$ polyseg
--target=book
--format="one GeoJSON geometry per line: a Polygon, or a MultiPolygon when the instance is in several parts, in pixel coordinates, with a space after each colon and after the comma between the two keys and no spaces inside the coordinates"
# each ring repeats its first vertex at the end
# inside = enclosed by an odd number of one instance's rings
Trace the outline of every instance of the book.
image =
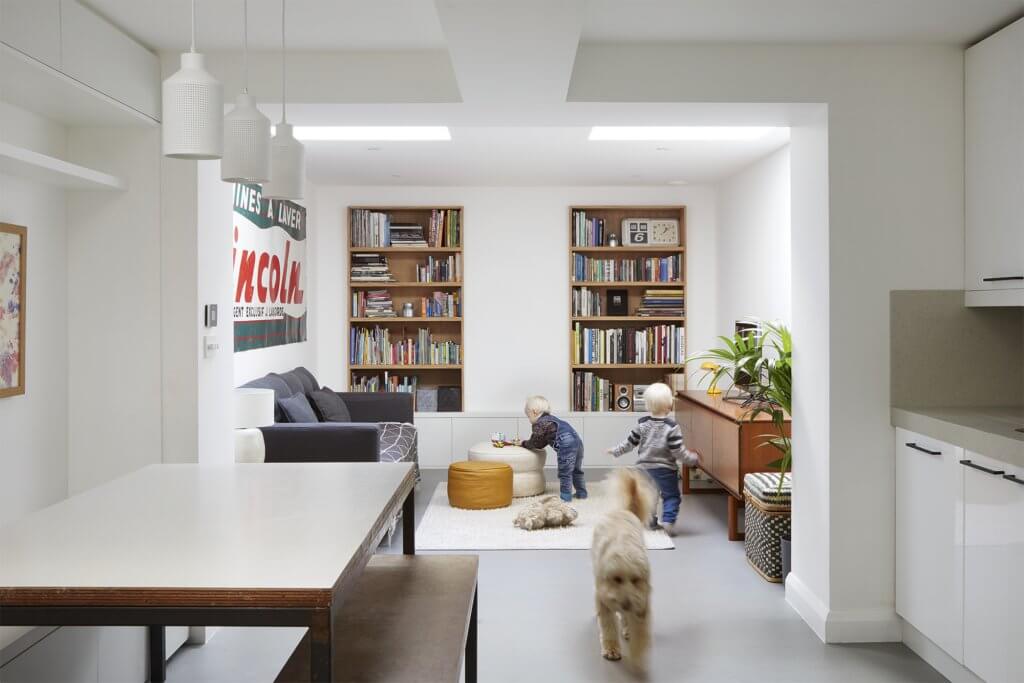
{"type": "Polygon", "coordinates": [[[391,318],[396,317],[390,290],[360,290],[352,293],[352,317],[363,318],[391,318]]]}
{"type": "Polygon", "coordinates": [[[418,225],[394,224],[390,225],[390,242],[393,247],[425,248],[428,246],[424,235],[424,230],[422,226],[418,225]]]}
{"type": "Polygon", "coordinates": [[[682,364],[685,359],[685,329],[682,325],[670,324],[656,325],[640,328],[588,328],[578,322],[573,325],[573,363],[578,365],[599,364],[682,364]]]}
{"type": "Polygon", "coordinates": [[[584,210],[574,210],[572,214],[573,222],[573,246],[603,246],[605,243],[605,221],[601,218],[588,218],[584,210]]]}
{"type": "Polygon", "coordinates": [[[457,365],[461,363],[461,345],[454,340],[436,339],[429,329],[419,329],[414,336],[376,326],[372,328],[352,326],[350,330],[349,351],[350,365],[457,365]]]}
{"type": "Polygon", "coordinates": [[[357,247],[385,247],[390,246],[390,216],[386,213],[364,209],[353,209],[351,213],[351,233],[350,237],[352,246],[357,247]]]}
{"type": "Polygon", "coordinates": [[[682,274],[682,259],[680,254],[656,257],[640,257],[616,259],[612,258],[595,258],[582,254],[573,254],[573,281],[595,281],[608,282],[615,281],[662,282],[671,283],[680,281],[682,274]]]}
{"type": "Polygon", "coordinates": [[[424,263],[416,266],[416,282],[461,282],[462,276],[462,254],[454,254],[443,258],[428,256],[424,263]]]}
{"type": "Polygon", "coordinates": [[[370,282],[374,281],[387,282],[394,279],[390,270],[387,257],[377,253],[357,253],[351,255],[350,277],[353,282],[370,282]]]}

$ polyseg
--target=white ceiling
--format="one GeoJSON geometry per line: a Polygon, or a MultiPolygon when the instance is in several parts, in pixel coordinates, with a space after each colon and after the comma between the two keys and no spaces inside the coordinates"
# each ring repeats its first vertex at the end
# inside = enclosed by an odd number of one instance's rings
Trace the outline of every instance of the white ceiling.
{"type": "MultiPolygon", "coordinates": [[[[970,43],[1024,13],[1023,0],[584,0],[549,0],[549,9],[568,4],[580,6],[583,41],[930,42],[970,43]]],[[[434,0],[292,0],[288,7],[289,42],[298,49],[317,50],[346,49],[415,49],[448,47],[434,0]]],[[[180,50],[188,46],[190,0],[81,0],[150,47],[159,50],[180,50]]],[[[205,49],[233,49],[241,46],[241,0],[201,0],[197,1],[198,41],[205,49]]],[[[280,0],[249,0],[251,41],[265,49],[279,44],[280,0]]],[[[493,5],[497,11],[506,11],[523,3],[512,0],[437,0],[438,4],[493,5]]],[[[545,24],[548,12],[540,11],[535,19],[537,27],[545,24]]]]}
{"type": "Polygon", "coordinates": [[[550,185],[613,186],[626,185],[663,185],[676,180],[695,184],[719,181],[788,143],[788,129],[781,129],[752,142],[588,142],[589,127],[549,127],[453,127],[451,142],[388,143],[306,142],[309,180],[319,184],[364,185],[436,185],[441,186],[486,185],[517,186],[550,185]]]}

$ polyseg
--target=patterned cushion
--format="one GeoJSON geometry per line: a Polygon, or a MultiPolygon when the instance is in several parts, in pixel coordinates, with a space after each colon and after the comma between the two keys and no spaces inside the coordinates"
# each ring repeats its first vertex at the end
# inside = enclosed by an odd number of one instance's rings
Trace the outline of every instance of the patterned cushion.
{"type": "Polygon", "coordinates": [[[379,426],[380,436],[380,451],[379,458],[380,462],[412,462],[415,466],[417,478],[419,478],[417,442],[417,432],[414,424],[391,422],[380,422],[379,426]]]}

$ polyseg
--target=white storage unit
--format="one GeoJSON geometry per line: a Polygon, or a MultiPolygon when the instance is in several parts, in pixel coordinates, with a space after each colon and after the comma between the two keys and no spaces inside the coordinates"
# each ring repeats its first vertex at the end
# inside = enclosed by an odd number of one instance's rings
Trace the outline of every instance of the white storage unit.
{"type": "Polygon", "coordinates": [[[965,60],[965,178],[966,198],[965,285],[967,306],[1024,306],[1024,20],[1020,20],[967,50],[965,60]]]}
{"type": "Polygon", "coordinates": [[[964,664],[988,683],[1018,683],[1024,675],[1024,594],[1020,589],[1021,573],[1024,563],[1024,468],[1010,466],[978,454],[967,452],[963,470],[963,500],[965,545],[964,562],[964,664]]]}
{"type": "Polygon", "coordinates": [[[963,527],[960,501],[964,468],[959,463],[963,454],[963,449],[902,429],[896,429],[896,436],[896,557],[896,612],[960,663],[963,661],[963,614],[961,597],[963,593],[963,527]]]}
{"type": "Polygon", "coordinates": [[[445,468],[453,461],[452,442],[452,421],[450,417],[437,414],[420,413],[415,416],[415,424],[417,431],[417,443],[419,464],[423,468],[445,468]]]}

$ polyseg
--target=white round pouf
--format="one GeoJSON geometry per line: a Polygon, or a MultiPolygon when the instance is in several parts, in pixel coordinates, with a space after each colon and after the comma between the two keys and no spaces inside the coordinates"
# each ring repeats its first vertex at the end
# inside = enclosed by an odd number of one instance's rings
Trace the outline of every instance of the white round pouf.
{"type": "Polygon", "coordinates": [[[546,461],[546,451],[536,451],[517,446],[505,446],[501,448],[496,447],[489,441],[476,444],[469,449],[468,460],[473,461],[501,462],[511,466],[513,471],[513,497],[535,496],[545,492],[545,481],[543,469],[546,461]]]}

